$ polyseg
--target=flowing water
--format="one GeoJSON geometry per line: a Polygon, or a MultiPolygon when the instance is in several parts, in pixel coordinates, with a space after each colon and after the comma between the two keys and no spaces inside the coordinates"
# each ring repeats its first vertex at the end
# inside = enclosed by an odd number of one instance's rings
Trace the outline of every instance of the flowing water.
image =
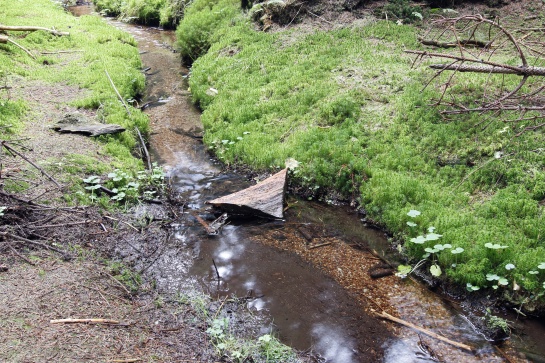
{"type": "MultiPolygon", "coordinates": [[[[172,186],[185,203],[175,226],[175,232],[159,256],[146,271],[157,281],[158,290],[177,293],[197,283],[213,297],[236,296],[247,299],[249,307],[269,318],[263,329],[263,334],[273,329],[284,343],[302,350],[310,349],[331,363],[369,362],[371,357],[383,354],[385,363],[423,362],[429,359],[419,351],[420,336],[412,330],[369,316],[370,306],[387,306],[401,318],[474,347],[476,353],[467,352],[428,337],[423,339],[446,362],[504,362],[504,358],[473,327],[458,310],[414,281],[402,281],[394,277],[371,281],[365,286],[346,283],[341,287],[338,281],[349,281],[350,276],[366,276],[372,256],[353,247],[373,248],[382,254],[388,251],[388,243],[383,233],[373,229],[365,228],[357,214],[340,208],[305,202],[289,197],[290,206],[283,221],[234,221],[227,225],[218,237],[208,238],[195,218],[195,214],[209,220],[213,214],[204,201],[250,186],[250,182],[237,174],[221,173],[220,166],[211,159],[201,141],[202,131],[199,112],[191,103],[186,80],[189,71],[181,66],[179,58],[173,50],[175,37],[173,32],[109,21],[113,24],[129,32],[136,38],[147,75],[146,105],[151,122],[150,150],[154,159],[167,170],[172,186]],[[283,247],[305,243],[300,231],[301,225],[311,229],[314,235],[332,242],[335,248],[311,250],[305,249],[298,255],[283,247]]],[[[524,348],[528,357],[539,357],[544,353],[539,346],[529,341],[524,348]]],[[[534,321],[534,328],[524,332],[543,336],[543,326],[534,321]]],[[[526,361],[518,356],[514,356],[511,361],[526,361]]]]}

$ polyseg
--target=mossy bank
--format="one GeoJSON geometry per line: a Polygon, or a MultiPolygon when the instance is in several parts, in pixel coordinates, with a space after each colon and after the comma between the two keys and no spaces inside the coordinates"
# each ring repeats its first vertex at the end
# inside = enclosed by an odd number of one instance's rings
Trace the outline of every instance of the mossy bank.
{"type": "MultiPolygon", "coordinates": [[[[370,218],[383,224],[397,239],[406,242],[399,248],[414,264],[421,260],[431,273],[462,285],[470,291],[486,290],[508,301],[515,302],[530,310],[545,306],[545,226],[542,221],[545,180],[542,129],[514,137],[518,130],[494,121],[484,130],[476,126],[479,117],[464,115],[446,123],[434,108],[428,106],[435,89],[423,87],[430,75],[424,68],[411,68],[412,59],[403,53],[403,49],[419,49],[416,28],[368,17],[352,24],[330,30],[304,31],[296,27],[268,33],[257,30],[250,17],[272,3],[254,7],[249,15],[239,11],[239,2],[232,0],[195,0],[187,9],[178,29],[179,47],[186,58],[195,59],[189,85],[195,101],[203,109],[202,120],[206,130],[204,141],[220,160],[229,165],[245,164],[259,170],[279,170],[287,159],[295,159],[299,165],[292,174],[296,182],[318,195],[333,189],[348,198],[356,198],[370,218]]],[[[459,90],[471,93],[485,82],[486,76],[467,76],[460,79],[459,90]]]]}
{"type": "MultiPolygon", "coordinates": [[[[119,124],[127,130],[122,133],[97,137],[99,153],[108,156],[107,160],[88,155],[82,150],[70,152],[59,160],[47,160],[44,166],[62,182],[73,184],[72,192],[83,189],[82,177],[92,174],[105,174],[116,169],[121,169],[131,174],[143,169],[143,163],[134,153],[138,145],[136,127],[144,136],[149,132],[148,117],[136,108],[127,111],[116,95],[112,82],[126,103],[133,103],[145,88],[145,81],[135,40],[129,35],[110,26],[101,18],[94,16],[75,17],[65,11],[59,3],[44,1],[25,2],[25,6],[9,2],[3,5],[0,11],[3,25],[55,28],[70,35],[56,36],[45,31],[25,32],[6,32],[8,36],[35,56],[35,60],[21,49],[10,43],[0,45],[0,75],[2,83],[8,87],[16,83],[31,82],[43,84],[41,97],[47,98],[47,86],[64,85],[74,90],[74,96],[68,105],[72,109],[89,110],[98,122],[119,124]]],[[[15,95],[8,88],[0,91],[0,106],[1,138],[6,139],[17,139],[26,128],[25,121],[31,118],[33,111],[29,105],[32,95],[26,99],[15,95]]],[[[83,194],[65,194],[67,200],[89,202],[83,194]]],[[[46,128],[59,120],[47,119],[42,127],[46,128]]],[[[57,107],[62,117],[62,102],[57,107]]]]}

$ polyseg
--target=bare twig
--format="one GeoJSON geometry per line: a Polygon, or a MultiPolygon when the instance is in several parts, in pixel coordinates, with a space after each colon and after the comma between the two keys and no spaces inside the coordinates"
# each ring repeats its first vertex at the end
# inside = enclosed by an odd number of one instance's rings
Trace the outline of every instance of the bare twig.
{"type": "Polygon", "coordinates": [[[19,236],[10,233],[4,232],[0,232],[0,236],[8,237],[15,240],[22,242],[23,242],[37,246],[59,253],[66,259],[71,259],[72,256],[67,252],[43,243],[35,241],[19,236]]]}
{"type": "Polygon", "coordinates": [[[72,324],[76,323],[91,324],[118,325],[121,325],[125,326],[130,325],[116,320],[96,318],[73,319],[68,318],[66,319],[58,319],[50,320],[50,324],[72,324]]]}
{"type": "Polygon", "coordinates": [[[130,109],[129,108],[125,101],[117,89],[107,70],[105,68],[105,72],[109,81],[117,96],[124,106],[128,114],[131,115],[130,109]]]}

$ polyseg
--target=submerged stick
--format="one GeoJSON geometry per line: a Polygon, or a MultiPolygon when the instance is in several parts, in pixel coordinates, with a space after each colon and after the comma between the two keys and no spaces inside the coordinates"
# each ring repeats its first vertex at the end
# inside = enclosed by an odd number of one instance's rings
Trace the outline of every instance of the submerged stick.
{"type": "Polygon", "coordinates": [[[218,269],[214,260],[215,259],[212,259],[213,265],[215,269],[216,274],[219,281],[221,279],[218,269]]]}
{"type": "Polygon", "coordinates": [[[383,311],[381,313],[377,313],[378,316],[394,322],[395,322],[423,333],[429,336],[462,349],[473,352],[473,348],[471,346],[451,340],[443,336],[437,334],[429,330],[415,325],[411,323],[395,317],[383,311]]]}

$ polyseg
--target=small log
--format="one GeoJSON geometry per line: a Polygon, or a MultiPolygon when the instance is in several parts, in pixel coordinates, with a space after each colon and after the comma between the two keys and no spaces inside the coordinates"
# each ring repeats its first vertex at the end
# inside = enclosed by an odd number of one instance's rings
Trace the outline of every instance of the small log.
{"type": "Polygon", "coordinates": [[[43,27],[31,26],[11,26],[1,25],[0,23],[0,30],[3,31],[41,31],[39,30],[45,31],[57,36],[67,36],[71,34],[68,32],[63,32],[43,27]]]}
{"type": "Polygon", "coordinates": [[[253,186],[235,193],[209,201],[207,203],[224,209],[234,214],[244,214],[269,218],[283,219],[283,207],[285,196],[287,173],[287,169],[285,169],[253,186]]]}
{"type": "Polygon", "coordinates": [[[472,352],[475,350],[471,346],[451,340],[443,336],[437,334],[429,330],[415,325],[399,318],[397,318],[383,311],[381,313],[377,313],[378,316],[385,319],[395,322],[423,333],[429,336],[462,349],[472,352]]]}

